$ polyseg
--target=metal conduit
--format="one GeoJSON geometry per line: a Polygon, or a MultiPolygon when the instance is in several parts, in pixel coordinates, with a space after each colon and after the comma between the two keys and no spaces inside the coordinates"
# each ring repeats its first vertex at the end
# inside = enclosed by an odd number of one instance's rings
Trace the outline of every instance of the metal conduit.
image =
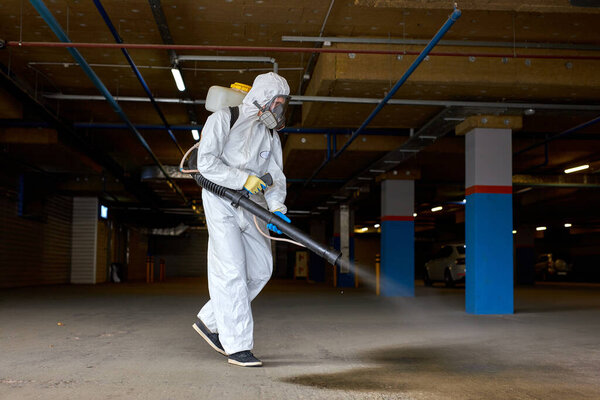
{"type": "Polygon", "coordinates": [[[271,57],[260,57],[228,56],[211,56],[189,55],[176,56],[176,62],[178,63],[181,61],[204,61],[227,62],[238,62],[261,63],[269,63],[273,64],[273,72],[278,73],[279,68],[276,59],[271,57]]]}
{"type": "Polygon", "coordinates": [[[147,142],[131,122],[105,86],[76,48],[69,46],[71,44],[70,39],[45,5],[42,0],[29,0],[40,15],[59,39],[66,44],[67,49],[96,87],[105,97],[108,102],[135,135],[154,161],[164,175],[170,185],[183,199],[186,205],[188,202],[186,196],[166,172],[163,166],[153,152],[147,142]]]}
{"type": "MultiPolygon", "coordinates": [[[[572,50],[595,51],[600,51],[600,47],[596,45],[565,43],[516,42],[479,41],[461,40],[441,40],[437,46],[472,47],[491,47],[515,49],[513,48],[534,49],[572,50]]],[[[285,42],[292,42],[345,43],[407,45],[426,45],[428,40],[420,39],[377,38],[361,37],[330,37],[288,36],[283,35],[281,40],[285,42]]]]}
{"type": "MultiPolygon", "coordinates": [[[[283,133],[314,134],[334,135],[337,134],[350,134],[353,128],[294,128],[287,127],[278,132],[283,133]]],[[[128,125],[121,123],[83,122],[75,122],[72,127],[76,129],[129,129],[128,125]]],[[[0,127],[15,127],[38,128],[50,127],[51,126],[48,122],[28,121],[0,120],[0,127]]],[[[369,135],[400,136],[404,136],[408,134],[409,129],[366,129],[362,134],[369,135]]],[[[164,126],[160,124],[134,124],[135,128],[139,130],[164,130],[164,126]]],[[[188,125],[172,125],[170,129],[175,130],[188,131],[194,129],[202,130],[204,124],[188,125]]],[[[335,135],[331,138],[335,141],[335,135]]]]}
{"type": "MultiPolygon", "coordinates": [[[[13,47],[55,47],[60,48],[69,47],[82,48],[137,49],[146,50],[157,49],[161,50],[218,51],[263,52],[306,53],[323,53],[389,55],[416,55],[420,53],[415,51],[393,50],[319,48],[279,47],[237,46],[202,45],[149,44],[131,44],[76,42],[65,43],[57,42],[39,42],[7,41],[4,46],[13,47]]],[[[485,53],[453,52],[430,52],[429,56],[466,57],[499,58],[551,59],[586,60],[600,60],[600,56],[582,55],[521,54],[507,53],[485,53]]]]}
{"type": "MultiPolygon", "coordinates": [[[[317,134],[333,135],[338,134],[351,134],[352,128],[299,128],[287,127],[279,131],[281,133],[317,134]]],[[[127,129],[126,124],[112,123],[96,123],[80,122],[74,124],[74,128],[81,129],[127,129]]],[[[401,136],[407,133],[408,129],[368,129],[363,131],[363,134],[372,135],[401,136]]],[[[203,129],[203,124],[195,125],[175,125],[171,127],[174,130],[180,130],[203,129]]],[[[135,124],[136,129],[151,130],[156,130],[164,128],[160,125],[144,124],[135,124]]],[[[46,126],[39,123],[32,122],[25,125],[29,127],[46,126]]],[[[9,124],[0,122],[0,126],[12,126],[9,124]]],[[[14,126],[26,126],[20,124],[14,126]]],[[[335,135],[333,139],[335,142],[335,135]]]]}
{"type": "MultiPolygon", "coordinates": [[[[182,156],[184,151],[179,144],[167,121],[165,116],[155,100],[148,86],[136,65],[128,53],[127,49],[121,49],[122,52],[143,88],[164,125],[172,140],[178,149],[182,156]]],[[[116,41],[118,43],[123,43],[123,41],[113,24],[103,6],[99,0],[93,0],[95,5],[116,41]]]]}
{"type": "MultiPolygon", "coordinates": [[[[574,104],[529,103],[499,102],[463,101],[439,100],[395,99],[390,99],[386,104],[393,105],[408,105],[423,106],[446,107],[479,107],[520,109],[553,110],[600,111],[600,105],[574,104]]],[[[306,102],[344,103],[367,104],[378,104],[382,99],[376,98],[342,97],[326,96],[299,96],[293,95],[290,104],[297,105],[306,102]]],[[[51,99],[68,100],[105,100],[104,96],[92,95],[78,95],[58,93],[44,93],[43,96],[51,99]]],[[[155,102],[172,103],[180,103],[205,104],[205,100],[186,100],[178,98],[155,98],[155,102]]],[[[150,100],[146,97],[124,96],[114,96],[117,101],[134,102],[147,102],[150,100]]]]}
{"type": "Polygon", "coordinates": [[[303,187],[306,187],[320,172],[329,162],[331,158],[336,159],[342,154],[374,118],[397,91],[405,82],[435,46],[452,26],[457,19],[462,15],[460,9],[455,9],[447,20],[413,62],[404,74],[385,97],[380,102],[359,128],[354,132],[346,143],[341,147],[339,151],[335,152],[332,157],[327,157],[324,161],[313,173],[308,180],[304,183],[303,187]]]}

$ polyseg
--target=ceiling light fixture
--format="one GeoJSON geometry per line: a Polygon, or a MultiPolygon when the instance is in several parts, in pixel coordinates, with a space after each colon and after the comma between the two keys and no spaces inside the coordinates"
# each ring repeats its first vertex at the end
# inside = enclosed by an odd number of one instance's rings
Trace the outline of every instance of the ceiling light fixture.
{"type": "Polygon", "coordinates": [[[513,235],[517,233],[517,230],[513,230],[512,233],[513,235]]]}
{"type": "Polygon", "coordinates": [[[418,214],[417,213],[413,213],[413,217],[415,217],[416,218],[418,214]]]}
{"type": "Polygon", "coordinates": [[[379,228],[380,226],[380,224],[376,224],[375,223],[374,228],[379,228]]]}
{"type": "Polygon", "coordinates": [[[548,228],[545,226],[538,226],[540,227],[536,227],[536,231],[544,231],[548,228]]]}
{"type": "Polygon", "coordinates": [[[200,139],[199,131],[196,129],[192,129],[191,132],[194,140],[197,141],[200,139]]]}
{"type": "Polygon", "coordinates": [[[571,223],[565,223],[564,226],[565,228],[569,228],[573,226],[572,225],[571,223]]]}
{"type": "Polygon", "coordinates": [[[171,72],[175,81],[177,87],[179,91],[185,91],[185,85],[180,71],[177,67],[173,67],[172,69],[171,67],[171,72]]]}
{"type": "Polygon", "coordinates": [[[436,206],[438,207],[434,207],[430,210],[433,212],[441,211],[444,208],[441,206],[436,206]]]}
{"type": "Polygon", "coordinates": [[[564,170],[564,173],[567,174],[579,171],[584,170],[589,168],[589,164],[584,164],[586,165],[582,165],[564,170]]]}

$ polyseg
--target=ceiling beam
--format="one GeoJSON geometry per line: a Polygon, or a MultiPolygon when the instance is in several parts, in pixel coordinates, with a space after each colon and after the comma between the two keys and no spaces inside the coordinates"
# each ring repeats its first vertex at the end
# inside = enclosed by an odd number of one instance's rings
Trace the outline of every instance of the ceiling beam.
{"type": "MultiPolygon", "coordinates": [[[[498,0],[490,1],[468,0],[462,0],[459,4],[462,10],[502,11],[560,13],[600,13],[600,9],[592,7],[575,7],[565,0],[533,0],[525,2],[518,0],[498,0]]],[[[388,8],[403,9],[447,9],[449,2],[444,0],[431,0],[427,1],[417,0],[355,0],[353,4],[359,7],[388,8]]]]}
{"type": "Polygon", "coordinates": [[[600,187],[600,176],[580,174],[575,174],[571,175],[513,175],[513,185],[516,186],[544,187],[585,188],[596,188],[600,187]]]}

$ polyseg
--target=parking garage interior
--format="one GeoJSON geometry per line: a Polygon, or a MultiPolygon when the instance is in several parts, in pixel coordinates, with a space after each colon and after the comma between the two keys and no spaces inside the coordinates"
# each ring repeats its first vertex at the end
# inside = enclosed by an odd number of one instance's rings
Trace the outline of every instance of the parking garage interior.
{"type": "Polygon", "coordinates": [[[10,399],[59,398],[136,398],[159,399],[209,398],[464,399],[600,399],[600,212],[600,58],[599,3],[591,0],[423,2],[412,0],[295,1],[223,0],[217,2],[112,0],[4,0],[0,8],[0,397],[10,399]],[[186,151],[199,141],[209,112],[205,106],[209,87],[252,83],[256,75],[273,71],[287,79],[291,97],[281,138],[287,187],[286,203],[292,224],[320,243],[341,252],[344,263],[333,265],[312,251],[287,242],[272,242],[273,275],[252,306],[255,324],[255,352],[264,362],[263,368],[247,370],[228,365],[191,328],[199,308],[209,299],[207,276],[208,229],[202,201],[202,187],[179,167],[186,151]]]}

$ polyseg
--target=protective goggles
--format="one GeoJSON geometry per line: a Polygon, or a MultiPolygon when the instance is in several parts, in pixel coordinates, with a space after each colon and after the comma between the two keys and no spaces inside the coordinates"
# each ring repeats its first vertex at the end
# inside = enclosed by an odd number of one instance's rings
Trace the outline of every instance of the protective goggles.
{"type": "Polygon", "coordinates": [[[256,100],[253,104],[260,110],[259,121],[261,122],[269,129],[282,130],[285,126],[285,115],[290,98],[290,96],[284,95],[276,95],[262,107],[256,100]]]}

